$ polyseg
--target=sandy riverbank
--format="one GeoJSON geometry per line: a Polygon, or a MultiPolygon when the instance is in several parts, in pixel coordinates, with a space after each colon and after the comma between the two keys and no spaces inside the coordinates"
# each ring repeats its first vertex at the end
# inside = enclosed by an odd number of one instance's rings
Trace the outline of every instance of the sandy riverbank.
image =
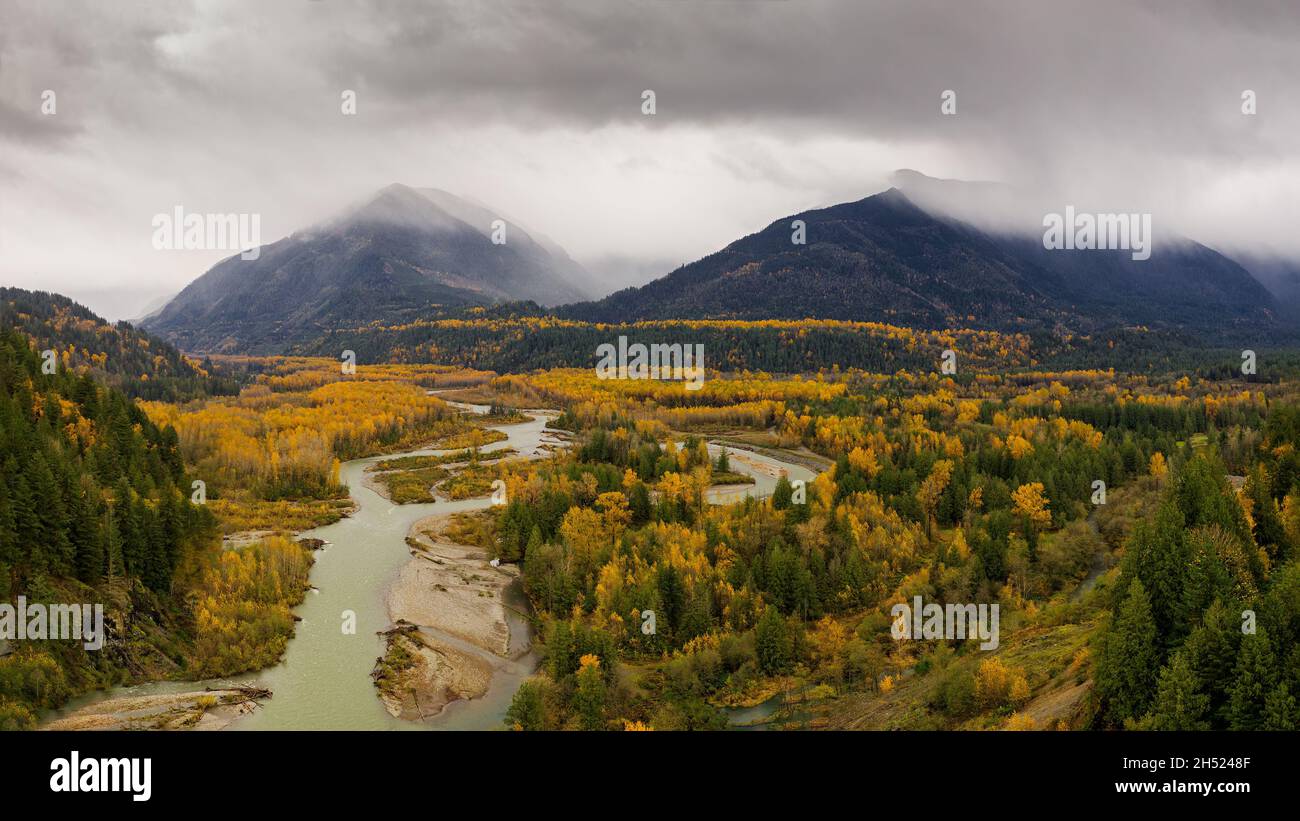
{"type": "Polygon", "coordinates": [[[735,450],[728,450],[727,454],[730,461],[741,464],[761,474],[774,478],[778,478],[787,471],[777,466],[753,458],[735,450]]]}
{"type": "Polygon", "coordinates": [[[390,715],[408,721],[422,720],[436,716],[448,704],[456,700],[481,698],[488,690],[495,669],[491,662],[475,653],[462,650],[414,626],[399,625],[386,633],[386,650],[372,674],[382,702],[390,715]]]}
{"type": "Polygon", "coordinates": [[[513,565],[491,566],[487,553],[482,549],[443,541],[442,533],[449,520],[448,514],[435,514],[416,521],[407,534],[413,557],[402,569],[390,588],[387,597],[389,617],[394,624],[401,622],[437,629],[497,655],[508,656],[510,638],[503,596],[506,587],[518,577],[518,569],[513,565]]]}
{"type": "Polygon", "coordinates": [[[269,691],[252,688],[233,688],[220,690],[199,690],[187,692],[141,696],[126,696],[95,702],[42,726],[41,730],[220,730],[258,708],[258,700],[270,696],[269,691]]]}
{"type": "Polygon", "coordinates": [[[378,478],[383,473],[379,472],[366,472],[361,479],[361,486],[374,492],[386,501],[393,502],[387,485],[378,478]]]}
{"type": "Polygon", "coordinates": [[[487,691],[494,671],[511,658],[511,636],[504,597],[507,587],[518,578],[518,569],[511,565],[493,567],[485,550],[445,541],[442,534],[449,520],[449,514],[436,514],[416,521],[410,528],[407,541],[413,555],[387,591],[388,618],[396,627],[387,631],[386,655],[377,662],[375,676],[380,696],[391,715],[410,720],[431,717],[453,700],[480,697],[487,691]]]}

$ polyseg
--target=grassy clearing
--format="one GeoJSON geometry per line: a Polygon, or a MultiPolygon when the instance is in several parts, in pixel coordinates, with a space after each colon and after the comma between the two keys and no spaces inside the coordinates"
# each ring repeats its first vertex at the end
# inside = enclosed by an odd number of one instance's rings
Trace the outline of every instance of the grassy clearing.
{"type": "Polygon", "coordinates": [[[508,439],[508,435],[504,431],[476,428],[471,430],[445,436],[435,441],[428,446],[432,449],[444,449],[442,450],[479,448],[490,444],[508,439]]]}
{"type": "Polygon", "coordinates": [[[722,485],[755,484],[754,478],[746,474],[730,471],[719,471],[715,470],[712,472],[711,485],[722,485]]]}
{"type": "Polygon", "coordinates": [[[440,467],[427,467],[413,470],[397,471],[376,474],[375,478],[387,491],[390,500],[395,504],[428,503],[434,502],[433,487],[448,476],[448,471],[440,467]]]}
{"type": "Polygon", "coordinates": [[[368,472],[378,471],[409,470],[466,462],[481,461],[479,462],[493,461],[516,453],[516,449],[508,447],[488,452],[481,452],[471,449],[460,450],[453,453],[438,455],[420,455],[399,457],[394,459],[382,460],[367,468],[368,472]]]}

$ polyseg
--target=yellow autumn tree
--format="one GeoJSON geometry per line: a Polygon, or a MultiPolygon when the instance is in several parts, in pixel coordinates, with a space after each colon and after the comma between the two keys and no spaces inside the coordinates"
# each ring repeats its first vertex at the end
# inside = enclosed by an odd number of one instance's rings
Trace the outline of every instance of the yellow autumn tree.
{"type": "Polygon", "coordinates": [[[1051,514],[1049,508],[1049,501],[1045,495],[1045,487],[1040,481],[1021,485],[1012,493],[1013,509],[1015,513],[1028,521],[1035,527],[1047,527],[1051,522],[1051,514]]]}
{"type": "Polygon", "coordinates": [[[970,552],[968,543],[964,535],[964,531],[959,528],[955,530],[950,546],[951,551],[955,554],[959,561],[963,563],[969,558],[970,552]]]}
{"type": "Polygon", "coordinates": [[[1284,531],[1293,544],[1300,543],[1300,494],[1294,489],[1284,497],[1281,514],[1281,519],[1284,531]]]}
{"type": "Polygon", "coordinates": [[[1019,459],[1033,452],[1033,446],[1031,442],[1025,438],[1019,435],[1014,434],[1008,437],[1006,444],[1009,451],[1013,459],[1019,459]]]}
{"type": "Polygon", "coordinates": [[[926,516],[925,524],[927,539],[931,531],[931,523],[934,517],[939,502],[951,479],[953,468],[953,461],[945,459],[935,461],[930,473],[917,490],[916,497],[926,516]]]}
{"type": "Polygon", "coordinates": [[[874,450],[870,448],[855,447],[848,453],[848,460],[851,467],[869,478],[874,478],[880,469],[874,450]]]}
{"type": "Polygon", "coordinates": [[[596,507],[602,512],[602,516],[605,526],[612,536],[612,540],[616,542],[629,524],[632,518],[628,499],[623,493],[614,491],[600,493],[596,500],[596,507]]]}
{"type": "Polygon", "coordinates": [[[1168,471],[1167,463],[1163,454],[1159,452],[1154,452],[1149,461],[1149,474],[1156,479],[1158,485],[1163,484],[1164,480],[1167,475],[1168,471]]]}
{"type": "Polygon", "coordinates": [[[1007,721],[1005,729],[1009,731],[1033,731],[1036,727],[1034,719],[1030,716],[1017,712],[1012,715],[1007,721]]]}
{"type": "Polygon", "coordinates": [[[844,626],[827,614],[819,621],[809,637],[813,658],[817,666],[833,676],[838,677],[840,657],[847,642],[847,632],[844,626]]]}
{"type": "Polygon", "coordinates": [[[1006,666],[997,656],[981,661],[975,679],[975,691],[976,699],[982,709],[994,709],[1010,704],[1017,705],[1022,704],[1029,699],[1029,690],[1024,671],[1018,668],[1006,666]]]}
{"type": "Polygon", "coordinates": [[[596,562],[599,556],[611,542],[600,515],[593,510],[586,508],[574,507],[569,509],[563,517],[559,531],[564,544],[568,549],[567,556],[575,573],[582,576],[594,571],[596,562]]]}

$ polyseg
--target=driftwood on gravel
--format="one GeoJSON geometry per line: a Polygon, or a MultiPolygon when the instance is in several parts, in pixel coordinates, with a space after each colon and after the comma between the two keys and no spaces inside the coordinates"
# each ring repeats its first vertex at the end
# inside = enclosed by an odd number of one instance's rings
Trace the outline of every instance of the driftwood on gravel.
{"type": "Polygon", "coordinates": [[[249,686],[237,686],[217,688],[210,687],[205,687],[205,691],[210,692],[233,692],[238,693],[243,696],[242,701],[266,699],[271,698],[273,694],[272,690],[265,688],[249,686]]]}

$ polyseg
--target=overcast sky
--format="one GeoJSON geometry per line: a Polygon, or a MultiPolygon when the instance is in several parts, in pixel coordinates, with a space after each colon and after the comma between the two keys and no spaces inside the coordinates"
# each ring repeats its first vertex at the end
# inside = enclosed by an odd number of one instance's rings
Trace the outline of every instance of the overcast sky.
{"type": "Polygon", "coordinates": [[[62,291],[113,318],[133,316],[151,299],[177,291],[226,252],[153,250],[151,218],[180,204],[188,211],[260,213],[264,243],[323,219],[390,182],[437,187],[484,201],[551,237],[592,268],[664,273],[790,213],[880,192],[898,167],[943,177],[1003,181],[1046,201],[1113,211],[1151,211],[1156,222],[1217,247],[1300,256],[1300,6],[1286,2],[869,2],[865,0],[484,0],[401,2],[322,0],[163,3],[0,0],[0,283],[62,291]],[[356,116],[339,111],[344,89],[357,92],[356,116]],[[957,115],[941,114],[941,93],[956,91],[957,115]],[[656,92],[656,114],[641,114],[644,89],[656,92]],[[1257,114],[1243,115],[1241,94],[1255,91],[1257,114]],[[55,91],[56,114],[42,114],[42,91],[55,91]]]}

